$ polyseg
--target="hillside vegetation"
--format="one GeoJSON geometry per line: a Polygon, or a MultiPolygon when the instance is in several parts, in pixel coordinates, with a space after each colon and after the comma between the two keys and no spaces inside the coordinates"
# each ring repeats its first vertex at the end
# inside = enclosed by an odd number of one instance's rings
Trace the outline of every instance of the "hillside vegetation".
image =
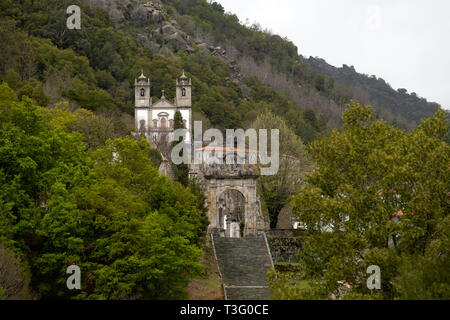
{"type": "Polygon", "coordinates": [[[328,64],[322,59],[310,57],[309,59],[304,59],[303,62],[319,73],[333,78],[340,83],[345,84],[351,95],[362,103],[377,106],[376,110],[377,114],[391,123],[402,126],[407,129],[411,129],[418,125],[422,119],[429,117],[441,107],[436,103],[430,103],[424,98],[418,96],[415,92],[409,93],[403,88],[395,90],[382,78],[378,78],[374,75],[370,76],[363,74],[357,73],[353,66],[342,65],[342,68],[336,68],[328,64]]]}
{"type": "MultiPolygon", "coordinates": [[[[91,131],[86,129],[98,120],[92,112],[82,109],[74,113],[61,109],[48,109],[36,106],[27,96],[19,102],[15,94],[5,83],[0,88],[0,241],[11,249],[24,264],[23,268],[31,270],[31,290],[40,298],[60,298],[119,299],[140,298],[149,299],[186,297],[185,289],[191,277],[200,275],[203,269],[199,263],[202,240],[206,226],[203,200],[192,190],[159,175],[157,167],[161,161],[159,153],[151,149],[148,141],[125,138],[110,139],[90,149],[86,142],[91,131]],[[77,264],[83,271],[82,291],[70,292],[66,286],[66,267],[77,264]]],[[[15,280],[12,274],[0,273],[0,287],[9,290],[8,282],[20,281],[20,273],[15,280]]],[[[1,269],[13,259],[7,257],[0,263],[1,269]]],[[[4,293],[8,299],[13,297],[14,291],[4,293]]]]}
{"type": "Polygon", "coordinates": [[[273,298],[280,299],[437,299],[449,300],[450,295],[449,248],[450,232],[449,199],[450,179],[449,158],[450,124],[445,113],[440,110],[432,117],[425,120],[410,133],[392,126],[381,120],[377,120],[371,107],[354,102],[344,114],[344,127],[342,131],[334,130],[327,139],[313,142],[308,148],[316,164],[316,170],[307,177],[307,183],[291,200],[292,210],[299,220],[307,226],[302,238],[304,243],[298,254],[298,269],[290,274],[282,273],[276,278],[277,272],[271,273],[273,298]],[[376,290],[370,290],[368,284],[372,283],[369,277],[374,271],[368,271],[370,266],[378,266],[380,271],[380,287],[376,290]]]}
{"type": "Polygon", "coordinates": [[[126,0],[116,1],[58,1],[54,0],[22,1],[3,0],[1,4],[1,41],[8,44],[1,54],[0,77],[21,96],[25,94],[43,106],[53,106],[63,100],[68,100],[73,108],[82,107],[105,114],[115,119],[114,123],[121,135],[132,129],[133,101],[132,85],[141,68],[151,77],[153,88],[152,93],[157,99],[164,88],[169,99],[173,98],[174,79],[181,74],[182,68],[193,80],[193,107],[198,119],[207,118],[212,126],[223,128],[247,127],[261,110],[267,108],[285,119],[295,132],[307,142],[317,139],[326,128],[334,128],[340,125],[340,115],[352,98],[374,105],[380,116],[410,129],[424,118],[432,115],[438,106],[423,99],[393,91],[381,79],[375,80],[354,73],[350,76],[343,76],[313,59],[305,60],[299,55],[298,48],[289,40],[262,30],[257,24],[248,27],[241,24],[235,15],[225,12],[220,4],[197,0],[137,1],[126,0]],[[67,30],[66,25],[66,9],[69,4],[81,5],[83,26],[80,30],[67,30]]]}
{"type": "Polygon", "coordinates": [[[0,275],[0,298],[22,297],[92,299],[159,299],[186,298],[186,286],[192,278],[206,276],[199,262],[206,226],[204,196],[196,184],[183,179],[184,185],[159,175],[160,154],[145,141],[131,138],[129,133],[134,130],[134,80],[142,71],[151,78],[153,101],[159,100],[163,89],[168,100],[174,98],[175,80],[184,71],[193,82],[193,116],[207,126],[221,129],[277,126],[282,129],[283,151],[301,159],[303,167],[291,168],[292,162],[282,162],[281,174],[261,181],[259,191],[274,226],[279,211],[300,188],[314,165],[304,145],[312,144],[313,148],[334,129],[342,127],[341,114],[353,98],[375,105],[376,115],[404,128],[413,128],[425,117],[431,116],[438,107],[403,91],[393,92],[384,82],[350,72],[346,77],[339,71],[300,57],[298,48],[289,40],[261,29],[258,25],[244,26],[235,15],[226,12],[220,4],[203,0],[19,0],[0,0],[0,233],[1,265],[15,270],[14,279],[0,275]],[[83,270],[82,292],[73,293],[66,288],[66,267],[77,263],[83,270]],[[82,14],[81,30],[67,30],[68,5],[80,5],[82,14]]]}

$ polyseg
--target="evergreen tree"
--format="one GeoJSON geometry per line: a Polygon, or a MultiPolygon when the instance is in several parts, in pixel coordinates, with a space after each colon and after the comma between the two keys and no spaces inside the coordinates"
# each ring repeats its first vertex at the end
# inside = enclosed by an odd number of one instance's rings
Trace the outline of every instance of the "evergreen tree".
{"type": "MultiPolygon", "coordinates": [[[[189,168],[188,164],[183,163],[178,165],[172,164],[172,168],[175,180],[176,181],[180,182],[183,186],[188,186],[189,182],[189,168]]],[[[185,129],[182,116],[180,112],[180,111],[177,110],[174,115],[174,130],[181,129],[185,129]]],[[[181,138],[177,141],[173,141],[172,146],[173,146],[182,142],[184,138],[180,137],[181,138]]],[[[179,156],[183,157],[184,156],[183,151],[181,151],[179,156]]]]}

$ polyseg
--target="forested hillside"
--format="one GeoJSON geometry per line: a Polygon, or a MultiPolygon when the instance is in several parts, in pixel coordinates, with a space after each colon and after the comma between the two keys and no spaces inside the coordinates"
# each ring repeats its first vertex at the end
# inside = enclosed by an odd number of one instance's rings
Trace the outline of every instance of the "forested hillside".
{"type": "Polygon", "coordinates": [[[66,99],[73,108],[82,107],[110,116],[121,135],[132,129],[133,102],[132,89],[133,80],[142,68],[149,74],[153,84],[152,94],[159,99],[161,90],[165,88],[168,98],[173,98],[173,82],[183,68],[193,80],[193,106],[197,118],[207,117],[211,125],[222,128],[249,126],[261,109],[268,108],[288,121],[293,130],[307,142],[315,140],[326,127],[331,128],[340,126],[340,115],[349,101],[354,98],[373,104],[379,111],[379,116],[411,128],[423,118],[436,112],[437,105],[400,93],[387,92],[379,80],[354,82],[361,79],[354,73],[354,81],[311,60],[303,60],[296,46],[286,39],[263,30],[257,25],[248,27],[241,25],[235,15],[226,13],[221,5],[200,0],[133,1],[129,0],[113,1],[57,1],[53,0],[31,1],[2,0],[1,5],[1,25],[0,36],[3,43],[8,44],[1,53],[0,77],[21,96],[25,94],[44,106],[53,106],[66,99]],[[64,10],[71,4],[79,4],[82,9],[82,30],[67,30],[66,25],[67,15],[64,10]]]}
{"type": "Polygon", "coordinates": [[[337,81],[346,85],[351,95],[362,103],[372,105],[377,107],[378,115],[392,123],[403,126],[404,128],[411,129],[418,125],[419,122],[425,118],[429,117],[441,107],[436,103],[430,103],[424,98],[419,96],[413,92],[408,94],[408,90],[403,88],[395,90],[384,80],[373,75],[370,76],[358,73],[353,66],[342,65],[342,68],[336,68],[328,64],[322,59],[310,57],[309,59],[303,59],[304,63],[311,67],[315,71],[319,73],[333,78],[337,81]]]}
{"type": "Polygon", "coordinates": [[[203,274],[199,262],[206,225],[203,194],[196,184],[187,182],[183,185],[159,175],[160,154],[145,141],[131,138],[129,134],[134,130],[134,80],[142,71],[151,78],[153,101],[159,100],[163,89],[168,99],[174,100],[175,80],[184,71],[193,81],[193,118],[215,128],[280,128],[283,152],[301,160],[301,167],[292,168],[292,162],[281,162],[280,175],[263,179],[259,190],[274,226],[279,211],[298,190],[313,165],[305,146],[330,135],[331,130],[342,126],[342,113],[353,98],[375,105],[376,115],[407,129],[415,127],[423,117],[431,116],[438,106],[403,92],[392,92],[384,82],[351,72],[345,73],[301,57],[301,51],[289,40],[262,30],[259,25],[243,26],[235,15],[227,13],[220,4],[203,0],[0,0],[0,263],[8,267],[9,276],[0,281],[0,298],[151,299],[185,298],[188,281],[203,274]],[[77,263],[84,271],[83,290],[75,294],[66,289],[66,266],[77,263]],[[82,22],[80,30],[69,30],[66,25],[68,5],[81,6],[82,22]]]}
{"type": "MultiPolygon", "coordinates": [[[[68,102],[72,110],[81,107],[94,111],[111,120],[117,131],[117,135],[122,135],[134,128],[132,84],[142,67],[152,80],[152,93],[158,100],[162,89],[166,89],[166,98],[173,99],[174,81],[184,69],[193,82],[193,109],[197,118],[209,121],[211,125],[221,128],[247,127],[261,110],[269,108],[290,121],[298,133],[302,133],[308,141],[316,138],[321,130],[320,117],[311,110],[305,118],[300,106],[281,93],[254,77],[235,79],[236,73],[226,59],[202,50],[197,45],[195,51],[178,49],[181,40],[189,36],[174,29],[175,21],[170,20],[175,11],[170,5],[161,6],[162,22],[156,22],[145,15],[145,19],[139,19],[140,6],[130,4],[132,12],[124,15],[130,18],[115,26],[103,7],[98,6],[93,9],[85,2],[79,1],[83,14],[83,26],[81,30],[66,30],[66,1],[24,2],[2,1],[2,23],[0,33],[2,43],[9,43],[3,51],[0,68],[2,78],[15,90],[20,98],[24,95],[31,97],[38,105],[53,107],[64,101],[68,102]],[[148,42],[145,37],[152,37],[148,42]]],[[[202,1],[200,6],[216,14],[213,8],[202,1]]]]}

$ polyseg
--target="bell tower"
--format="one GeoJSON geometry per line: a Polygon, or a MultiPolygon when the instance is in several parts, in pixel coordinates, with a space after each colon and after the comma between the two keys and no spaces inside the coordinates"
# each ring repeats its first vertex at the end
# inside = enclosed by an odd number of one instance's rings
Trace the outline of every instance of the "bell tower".
{"type": "Polygon", "coordinates": [[[192,90],[192,86],[191,79],[186,77],[183,70],[183,72],[180,78],[176,80],[176,94],[175,105],[178,107],[191,107],[192,105],[191,98],[192,90]]]}
{"type": "Polygon", "coordinates": [[[135,125],[136,131],[142,134],[146,135],[149,129],[150,122],[148,121],[151,119],[150,108],[152,104],[152,99],[150,93],[151,86],[149,78],[145,77],[141,69],[141,74],[138,79],[135,79],[135,125]]]}
{"type": "Polygon", "coordinates": [[[141,74],[138,79],[135,79],[135,106],[136,108],[143,107],[150,107],[152,103],[152,101],[150,93],[151,86],[150,81],[150,79],[144,76],[143,71],[141,71],[141,74]]]}

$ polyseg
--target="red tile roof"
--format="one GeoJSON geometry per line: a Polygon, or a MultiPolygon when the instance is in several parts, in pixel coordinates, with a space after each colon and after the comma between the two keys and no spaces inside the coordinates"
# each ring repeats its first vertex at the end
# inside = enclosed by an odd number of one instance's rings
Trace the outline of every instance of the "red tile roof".
{"type": "MultiPolygon", "coordinates": [[[[224,152],[231,151],[231,148],[227,147],[208,146],[204,146],[206,147],[196,148],[195,151],[222,151],[224,152]]],[[[233,148],[232,152],[240,152],[244,151],[246,153],[258,153],[258,150],[246,149],[245,150],[237,148],[233,148]]],[[[296,157],[285,154],[282,154],[282,157],[286,158],[297,159],[296,157]]],[[[268,153],[269,155],[271,154],[269,153],[268,153]]]]}

